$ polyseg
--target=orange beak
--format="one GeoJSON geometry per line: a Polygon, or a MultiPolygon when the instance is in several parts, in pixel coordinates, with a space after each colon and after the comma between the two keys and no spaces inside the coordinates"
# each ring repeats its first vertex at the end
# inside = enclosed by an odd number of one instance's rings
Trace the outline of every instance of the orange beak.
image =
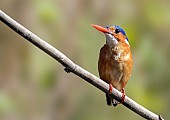
{"type": "Polygon", "coordinates": [[[91,24],[93,27],[100,31],[104,33],[109,33],[111,32],[107,29],[101,26],[93,24],[91,24]]]}

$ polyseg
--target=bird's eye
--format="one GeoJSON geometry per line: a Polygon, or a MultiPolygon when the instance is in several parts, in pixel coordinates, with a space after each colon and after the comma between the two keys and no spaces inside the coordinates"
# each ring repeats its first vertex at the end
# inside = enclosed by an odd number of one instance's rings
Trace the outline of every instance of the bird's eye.
{"type": "Polygon", "coordinates": [[[119,29],[115,29],[115,33],[119,33],[120,32],[119,29]]]}
{"type": "Polygon", "coordinates": [[[110,29],[108,28],[110,27],[106,26],[107,29],[110,29]]]}

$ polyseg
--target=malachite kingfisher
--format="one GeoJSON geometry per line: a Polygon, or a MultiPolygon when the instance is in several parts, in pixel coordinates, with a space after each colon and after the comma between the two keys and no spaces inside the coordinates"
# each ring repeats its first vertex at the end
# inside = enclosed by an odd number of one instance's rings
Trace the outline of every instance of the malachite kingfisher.
{"type": "Polygon", "coordinates": [[[131,75],[133,62],[132,59],[132,54],[130,49],[130,45],[128,39],[124,30],[118,26],[108,26],[104,27],[97,25],[92,24],[92,26],[101,32],[105,34],[106,40],[106,42],[100,51],[98,63],[98,67],[99,75],[101,79],[109,84],[109,91],[110,92],[106,93],[106,97],[107,105],[112,106],[117,106],[119,103],[119,102],[114,99],[110,97],[110,93],[112,93],[112,91],[113,87],[122,92],[122,100],[120,103],[123,103],[125,98],[125,91],[124,89],[131,75]]]}

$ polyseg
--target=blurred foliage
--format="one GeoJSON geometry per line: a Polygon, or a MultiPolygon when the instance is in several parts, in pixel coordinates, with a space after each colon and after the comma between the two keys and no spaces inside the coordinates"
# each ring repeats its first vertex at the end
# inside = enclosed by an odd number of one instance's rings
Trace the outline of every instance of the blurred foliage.
{"type": "MultiPolygon", "coordinates": [[[[162,115],[166,119],[170,118],[168,112],[170,108],[170,86],[170,66],[169,62],[170,56],[170,37],[168,31],[170,31],[170,6],[169,8],[170,1],[166,0],[161,1],[149,0],[128,0],[130,1],[123,0],[119,1],[111,0],[106,1],[102,0],[74,0],[70,1],[66,0],[1,0],[0,8],[17,21],[42,38],[62,52],[76,63],[92,73],[98,76],[97,65],[99,51],[105,42],[105,37],[89,25],[93,23],[104,26],[113,24],[121,26],[125,30],[130,42],[134,60],[134,64],[132,76],[126,87],[126,94],[137,102],[154,112],[162,115]]],[[[0,119],[5,120],[88,120],[110,120],[114,119],[125,120],[130,120],[135,119],[142,120],[142,118],[121,105],[115,108],[106,106],[105,97],[103,93],[74,75],[65,73],[62,66],[43,52],[24,40],[24,39],[11,30],[7,26],[0,22],[0,109],[0,119]]]]}

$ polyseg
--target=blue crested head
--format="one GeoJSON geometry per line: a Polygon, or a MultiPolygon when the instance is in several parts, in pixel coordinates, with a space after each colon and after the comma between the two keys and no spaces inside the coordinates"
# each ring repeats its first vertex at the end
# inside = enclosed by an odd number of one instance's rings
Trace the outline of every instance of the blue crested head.
{"type": "Polygon", "coordinates": [[[118,26],[114,26],[117,30],[118,28],[118,31],[122,33],[124,36],[125,34],[127,41],[128,39],[125,32],[122,28],[118,26]]]}
{"type": "MultiPolygon", "coordinates": [[[[121,32],[122,34],[126,36],[127,42],[128,40],[128,39],[125,32],[121,27],[114,25],[112,26],[118,31],[116,32],[121,32]]],[[[107,26],[104,28],[108,28],[107,29],[111,27],[107,26]]]]}
{"type": "Polygon", "coordinates": [[[97,25],[93,24],[91,25],[99,31],[105,34],[106,38],[106,44],[111,44],[126,43],[128,46],[129,44],[128,39],[124,30],[118,26],[115,26],[111,25],[113,26],[108,26],[104,27],[97,25]]]}

